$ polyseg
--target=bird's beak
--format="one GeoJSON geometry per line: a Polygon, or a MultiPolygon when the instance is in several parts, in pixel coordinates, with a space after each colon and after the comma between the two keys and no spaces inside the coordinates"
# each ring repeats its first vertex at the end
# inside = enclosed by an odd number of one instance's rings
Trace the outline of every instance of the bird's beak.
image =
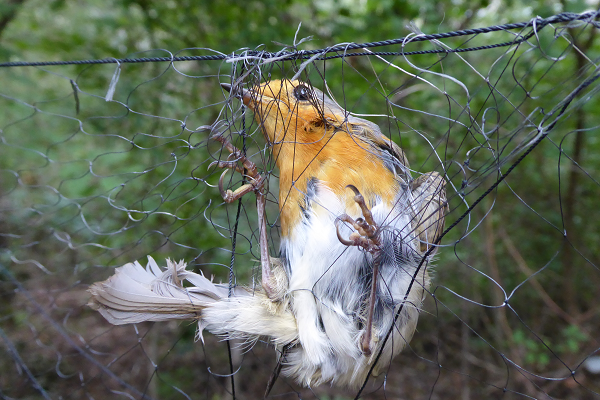
{"type": "Polygon", "coordinates": [[[240,98],[246,106],[253,108],[255,101],[253,97],[256,99],[256,95],[253,96],[254,92],[243,88],[239,86],[234,89],[231,84],[225,83],[221,83],[221,87],[235,96],[240,98]],[[240,91],[241,89],[241,93],[239,93],[240,91]]]}

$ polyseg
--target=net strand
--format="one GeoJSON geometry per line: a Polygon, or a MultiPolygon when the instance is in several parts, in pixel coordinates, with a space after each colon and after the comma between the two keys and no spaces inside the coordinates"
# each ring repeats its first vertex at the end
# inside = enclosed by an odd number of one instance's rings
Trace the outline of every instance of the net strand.
{"type": "MultiPolygon", "coordinates": [[[[350,57],[375,55],[386,56],[404,56],[413,55],[468,52],[510,46],[526,40],[535,33],[531,32],[523,38],[513,41],[504,42],[496,44],[469,48],[426,50],[408,52],[404,51],[396,52],[368,52],[350,53],[348,51],[405,44],[407,37],[395,39],[357,44],[353,43],[343,46],[336,46],[313,50],[304,50],[272,52],[247,50],[242,54],[223,55],[225,54],[194,56],[148,57],[119,59],[115,58],[59,61],[44,61],[34,62],[20,61],[0,63],[0,67],[24,67],[78,65],[109,64],[173,62],[194,61],[210,61],[235,60],[240,57],[247,58],[270,59],[277,58],[277,61],[308,59],[321,55],[314,60],[325,60],[343,57],[350,57]],[[343,52],[343,55],[336,55],[327,57],[323,55],[335,52],[343,52]]],[[[411,38],[410,42],[417,42],[437,40],[463,36],[484,34],[493,32],[534,27],[537,32],[554,23],[562,23],[574,21],[586,21],[593,24],[598,24],[594,21],[599,18],[599,11],[592,11],[581,14],[566,12],[545,19],[538,17],[526,22],[504,24],[480,28],[468,29],[436,34],[422,35],[411,38]]]]}

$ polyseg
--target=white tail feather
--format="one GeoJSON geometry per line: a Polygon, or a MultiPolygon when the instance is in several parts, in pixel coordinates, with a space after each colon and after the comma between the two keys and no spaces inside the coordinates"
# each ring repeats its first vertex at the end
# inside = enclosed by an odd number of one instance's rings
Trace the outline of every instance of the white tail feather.
{"type": "Polygon", "coordinates": [[[222,297],[223,291],[227,296],[227,289],[218,287],[201,275],[185,271],[186,264],[182,262],[177,263],[167,260],[167,269],[163,272],[151,257],[148,257],[148,264],[146,268],[142,267],[139,262],[127,264],[117,269],[114,275],[105,281],[93,284],[88,290],[92,295],[89,305],[100,312],[109,322],[116,325],[146,321],[161,321],[173,319],[191,319],[198,318],[203,308],[222,297]],[[180,278],[186,279],[197,285],[193,291],[181,285],[180,278]]]}
{"type": "Polygon", "coordinates": [[[148,321],[184,320],[199,319],[199,337],[202,338],[201,331],[205,328],[215,334],[248,340],[254,340],[261,336],[267,336],[277,344],[293,342],[297,337],[297,328],[295,319],[287,306],[287,301],[272,302],[262,291],[251,292],[239,287],[235,287],[230,298],[228,286],[215,284],[202,275],[187,270],[184,262],[175,263],[167,258],[167,268],[163,271],[150,255],[145,269],[139,262],[129,263],[117,269],[114,275],[105,281],[96,283],[90,286],[89,291],[92,296],[88,305],[98,311],[112,324],[118,325],[148,321]],[[181,284],[185,279],[194,286],[185,287],[181,284]]]}

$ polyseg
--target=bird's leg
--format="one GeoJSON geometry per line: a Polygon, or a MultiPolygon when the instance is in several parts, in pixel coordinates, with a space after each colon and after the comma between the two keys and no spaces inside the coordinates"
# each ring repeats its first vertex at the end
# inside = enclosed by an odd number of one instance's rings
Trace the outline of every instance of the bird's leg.
{"type": "Polygon", "coordinates": [[[257,210],[259,222],[259,241],[261,257],[261,269],[262,277],[261,284],[270,300],[278,300],[278,291],[276,287],[274,287],[276,284],[271,267],[270,256],[268,250],[268,243],[266,229],[266,216],[265,212],[266,196],[262,191],[258,190],[256,191],[257,201],[257,210]]]}
{"type": "Polygon", "coordinates": [[[223,172],[218,183],[219,190],[225,202],[230,203],[253,191],[256,195],[257,201],[257,209],[259,225],[259,242],[261,258],[261,270],[262,278],[261,283],[268,297],[272,300],[277,299],[279,293],[275,285],[275,281],[271,267],[271,262],[268,250],[268,243],[266,227],[266,215],[265,211],[266,197],[262,190],[264,186],[265,179],[258,172],[256,165],[251,161],[236,147],[227,139],[221,135],[215,135],[211,138],[218,141],[230,152],[227,161],[215,161],[211,165],[215,165],[220,168],[225,168],[232,169],[245,175],[250,179],[250,183],[243,185],[234,191],[224,189],[223,179],[227,171],[223,172]],[[240,168],[236,163],[241,162],[244,168],[240,168]]]}
{"type": "Polygon", "coordinates": [[[377,225],[370,210],[366,204],[364,198],[355,186],[349,184],[346,188],[350,188],[355,194],[354,201],[360,206],[364,219],[359,217],[356,221],[344,213],[339,219],[352,225],[356,231],[351,234],[348,240],[342,238],[337,225],[336,230],[338,238],[342,243],[348,246],[360,246],[373,255],[373,269],[372,284],[369,302],[367,318],[366,329],[361,338],[361,351],[368,357],[371,353],[370,343],[372,335],[372,328],[374,308],[376,297],[378,273],[381,256],[381,245],[379,237],[379,233],[377,225]]]}
{"type": "Polygon", "coordinates": [[[210,164],[209,168],[215,165],[220,168],[225,168],[232,169],[246,176],[250,179],[250,183],[243,185],[234,191],[224,189],[223,179],[227,171],[224,171],[219,180],[218,186],[221,194],[225,202],[230,203],[240,198],[246,194],[253,191],[258,192],[264,187],[264,178],[258,172],[256,165],[251,161],[236,147],[227,139],[221,134],[210,137],[213,139],[220,142],[230,153],[226,161],[219,160],[210,164]],[[238,161],[241,162],[244,168],[238,166],[238,161]]]}
{"type": "Polygon", "coordinates": [[[361,339],[361,347],[363,352],[366,356],[370,356],[371,352],[370,343],[372,335],[372,323],[376,298],[377,282],[379,265],[380,261],[380,250],[374,255],[373,264],[373,269],[372,284],[368,310],[367,319],[366,329],[361,339]]]}

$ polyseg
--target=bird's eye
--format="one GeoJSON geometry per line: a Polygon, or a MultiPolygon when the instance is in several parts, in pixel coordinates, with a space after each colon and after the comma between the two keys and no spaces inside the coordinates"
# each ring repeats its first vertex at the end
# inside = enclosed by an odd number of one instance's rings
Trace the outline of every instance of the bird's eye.
{"type": "Polygon", "coordinates": [[[310,100],[310,90],[307,86],[303,85],[300,85],[294,88],[294,96],[300,101],[306,101],[310,100]]]}

